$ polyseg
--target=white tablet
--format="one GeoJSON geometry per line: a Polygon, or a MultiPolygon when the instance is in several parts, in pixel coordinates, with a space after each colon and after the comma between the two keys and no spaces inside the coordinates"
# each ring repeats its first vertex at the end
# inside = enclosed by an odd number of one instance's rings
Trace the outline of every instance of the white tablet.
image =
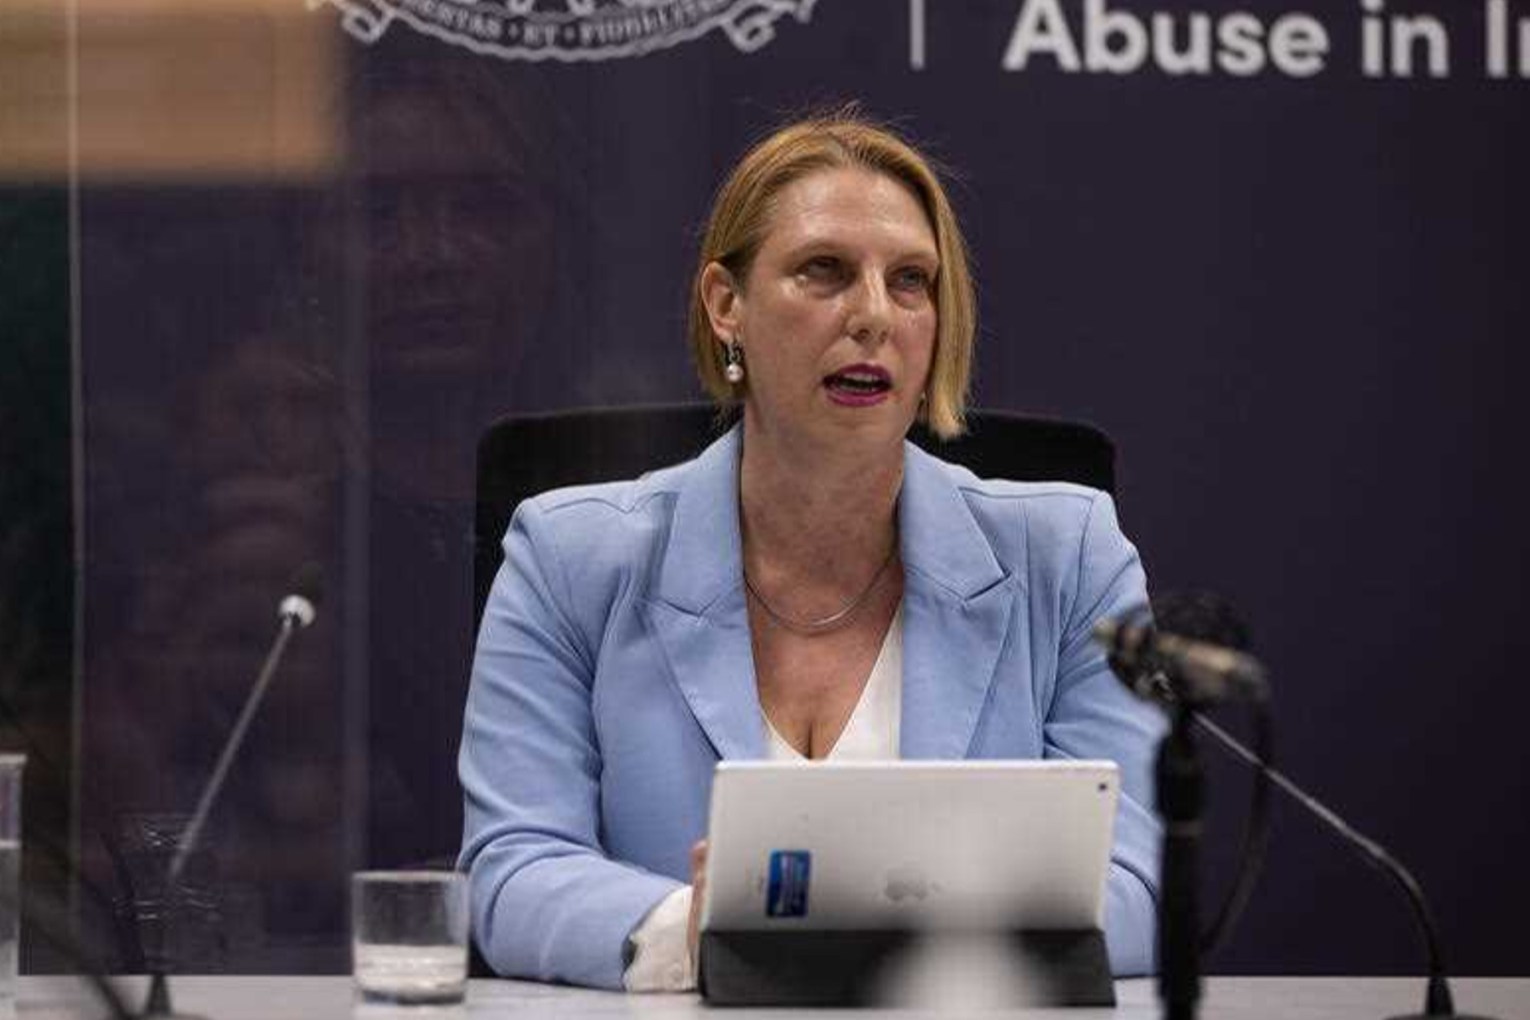
{"type": "Polygon", "coordinates": [[[716,769],[711,801],[702,928],[723,931],[797,929],[1075,930],[1102,927],[1105,888],[1118,788],[1118,768],[1110,761],[891,761],[887,762],[723,762],[716,769]]]}

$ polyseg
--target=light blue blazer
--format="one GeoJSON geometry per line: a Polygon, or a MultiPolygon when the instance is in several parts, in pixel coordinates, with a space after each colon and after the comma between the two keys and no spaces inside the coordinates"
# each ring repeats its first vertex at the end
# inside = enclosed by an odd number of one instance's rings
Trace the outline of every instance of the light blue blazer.
{"type": "MultiPolygon", "coordinates": [[[[479,633],[459,761],[466,811],[460,866],[470,873],[473,934],[488,963],[501,974],[621,988],[624,941],[653,906],[689,879],[688,848],[705,836],[712,774],[718,760],[767,757],[742,584],[738,497],[741,432],[737,427],[692,461],[632,481],[559,490],[522,502],[504,540],[505,562],[494,583],[479,633]]],[[[1089,635],[1094,620],[1146,602],[1144,575],[1136,551],[1120,532],[1109,495],[1070,484],[987,481],[907,445],[898,512],[905,581],[901,755],[910,759],[1013,758],[1113,759],[1122,771],[1107,908],[1107,945],[1117,975],[1152,969],[1160,832],[1153,813],[1151,761],[1163,724],[1155,710],[1135,700],[1112,675],[1089,635]]]]}

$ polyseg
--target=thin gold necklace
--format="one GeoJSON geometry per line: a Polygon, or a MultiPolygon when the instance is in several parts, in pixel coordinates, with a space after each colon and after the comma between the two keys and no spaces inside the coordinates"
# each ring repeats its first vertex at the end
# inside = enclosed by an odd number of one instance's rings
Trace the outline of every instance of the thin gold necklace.
{"type": "Polygon", "coordinates": [[[898,545],[895,540],[887,556],[862,591],[851,599],[841,608],[828,616],[809,620],[793,618],[776,610],[754,586],[750,580],[747,571],[743,572],[744,582],[747,590],[771,619],[786,629],[799,634],[810,636],[826,632],[848,623],[865,603],[897,555],[898,545]]]}

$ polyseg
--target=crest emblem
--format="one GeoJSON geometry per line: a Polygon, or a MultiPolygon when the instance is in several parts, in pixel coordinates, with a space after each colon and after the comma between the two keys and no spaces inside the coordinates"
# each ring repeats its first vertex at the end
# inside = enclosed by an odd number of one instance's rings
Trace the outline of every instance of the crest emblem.
{"type": "Polygon", "coordinates": [[[637,56],[696,39],[714,30],[721,31],[742,52],[753,52],[774,39],[776,22],[787,14],[806,24],[816,0],[306,0],[309,11],[331,5],[340,12],[344,30],[362,43],[374,43],[397,21],[417,31],[483,54],[522,60],[594,61],[637,56]]]}

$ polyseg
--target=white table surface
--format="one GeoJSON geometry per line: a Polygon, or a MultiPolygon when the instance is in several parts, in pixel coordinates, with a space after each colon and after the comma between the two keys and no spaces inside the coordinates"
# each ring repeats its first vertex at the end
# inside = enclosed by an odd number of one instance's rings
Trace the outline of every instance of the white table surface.
{"type": "MultiPolygon", "coordinates": [[[[664,1020],[712,1012],[694,995],[631,995],[507,980],[473,980],[465,1006],[449,1008],[389,1008],[357,1004],[347,977],[185,976],[171,980],[175,1008],[214,1020],[477,1020],[488,1017],[599,1020],[622,1017],[664,1020]]],[[[1200,1015],[1208,1019],[1282,1017],[1309,1020],[1383,1019],[1421,1009],[1424,981],[1416,978],[1258,978],[1207,978],[1200,1015]]],[[[1117,982],[1118,1007],[1113,1010],[1062,1009],[816,1010],[756,1009],[715,1011],[755,1020],[878,1017],[912,1020],[919,1017],[1023,1017],[1029,1020],[1096,1020],[1107,1016],[1143,1020],[1160,1016],[1153,981],[1141,979],[1117,982]]],[[[21,978],[17,1006],[18,1020],[107,1017],[106,1008],[80,979],[60,976],[30,976],[21,978]]],[[[1530,1020],[1530,978],[1469,978],[1452,981],[1458,1011],[1503,1020],[1530,1020]]],[[[118,982],[133,1005],[140,1005],[145,984],[140,978],[118,982]]]]}

